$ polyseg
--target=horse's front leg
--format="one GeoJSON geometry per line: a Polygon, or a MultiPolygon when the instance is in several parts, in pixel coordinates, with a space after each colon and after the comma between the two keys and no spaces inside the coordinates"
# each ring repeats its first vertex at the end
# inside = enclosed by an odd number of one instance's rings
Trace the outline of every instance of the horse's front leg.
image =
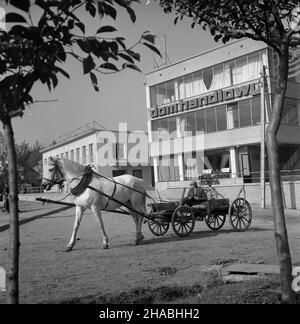
{"type": "Polygon", "coordinates": [[[79,228],[83,213],[84,213],[84,208],[79,206],[76,206],[76,211],[74,224],[71,238],[69,242],[64,251],[67,252],[73,251],[72,250],[76,242],[76,238],[77,234],[79,228]]]}
{"type": "Polygon", "coordinates": [[[109,244],[107,235],[105,231],[104,225],[100,208],[99,208],[96,206],[92,206],[91,208],[99,224],[102,235],[103,245],[103,249],[107,249],[109,248],[109,244]]]}

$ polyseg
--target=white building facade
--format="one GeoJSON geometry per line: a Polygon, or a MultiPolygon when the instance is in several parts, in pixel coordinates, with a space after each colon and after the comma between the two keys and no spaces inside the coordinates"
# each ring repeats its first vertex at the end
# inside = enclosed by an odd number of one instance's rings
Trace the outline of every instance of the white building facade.
{"type": "Polygon", "coordinates": [[[146,135],[138,132],[124,132],[103,130],[96,122],[86,125],[76,130],[69,133],[56,143],[54,143],[42,151],[43,157],[43,176],[47,177],[49,166],[49,161],[50,157],[59,158],[65,158],[76,162],[83,165],[89,165],[97,172],[106,177],[113,177],[125,174],[129,174],[144,180],[147,188],[151,188],[154,183],[153,171],[150,165],[150,160],[148,154],[141,164],[140,159],[129,158],[130,149],[135,145],[129,143],[127,140],[129,136],[139,137],[140,134],[146,135]],[[111,157],[108,159],[108,154],[111,157]],[[104,145],[106,148],[104,151],[104,145]]]}
{"type": "MultiPolygon", "coordinates": [[[[165,188],[174,183],[196,179],[203,173],[218,173],[223,183],[260,182],[260,151],[262,134],[261,119],[263,106],[267,126],[272,105],[274,84],[276,78],[274,67],[277,63],[275,53],[263,43],[243,39],[154,71],[146,75],[146,90],[150,155],[153,161],[155,181],[157,188],[165,188]],[[264,107],[261,98],[261,86],[263,65],[266,67],[267,92],[264,107]],[[164,147],[171,147],[167,151],[164,147]]],[[[280,150],[280,166],[284,176],[300,177],[300,77],[295,73],[290,76],[280,131],[278,135],[280,150]]]]}

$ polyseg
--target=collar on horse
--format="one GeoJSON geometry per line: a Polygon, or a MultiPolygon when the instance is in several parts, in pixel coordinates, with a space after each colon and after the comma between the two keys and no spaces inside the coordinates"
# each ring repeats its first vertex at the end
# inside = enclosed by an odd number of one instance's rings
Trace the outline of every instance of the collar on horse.
{"type": "Polygon", "coordinates": [[[75,196],[80,196],[88,187],[90,183],[92,178],[93,172],[92,168],[90,166],[86,166],[85,168],[85,172],[82,177],[82,178],[78,184],[78,185],[73,188],[70,189],[71,194],[75,196]]]}

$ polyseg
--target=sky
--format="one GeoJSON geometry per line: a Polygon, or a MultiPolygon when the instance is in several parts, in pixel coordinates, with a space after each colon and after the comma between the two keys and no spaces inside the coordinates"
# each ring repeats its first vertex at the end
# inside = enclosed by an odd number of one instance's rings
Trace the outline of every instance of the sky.
{"type": "MultiPolygon", "coordinates": [[[[142,45],[135,49],[141,54],[141,61],[138,65],[143,73],[128,70],[112,75],[98,75],[99,79],[100,92],[96,92],[92,86],[89,77],[83,75],[82,65],[70,58],[64,68],[71,76],[70,80],[59,76],[59,85],[51,94],[46,86],[38,84],[34,89],[32,93],[34,100],[39,101],[58,100],[55,102],[37,103],[28,108],[22,118],[15,118],[13,122],[15,137],[17,143],[25,141],[32,144],[37,140],[44,145],[48,145],[62,135],[93,121],[96,121],[108,129],[117,129],[120,122],[127,122],[129,130],[147,130],[146,98],[145,85],[145,74],[154,69],[153,53],[142,45]]],[[[136,4],[134,8],[137,16],[137,21],[133,25],[126,13],[120,10],[116,22],[106,17],[102,22],[98,20],[86,21],[88,30],[94,31],[103,25],[111,24],[118,29],[118,36],[124,36],[130,45],[135,43],[144,31],[150,31],[157,36],[166,35],[167,43],[167,53],[172,63],[197,54],[223,44],[215,42],[210,34],[204,31],[198,26],[191,30],[191,21],[187,18],[174,26],[174,14],[165,14],[156,1],[152,0],[141,0],[141,4],[136,4]]]]}

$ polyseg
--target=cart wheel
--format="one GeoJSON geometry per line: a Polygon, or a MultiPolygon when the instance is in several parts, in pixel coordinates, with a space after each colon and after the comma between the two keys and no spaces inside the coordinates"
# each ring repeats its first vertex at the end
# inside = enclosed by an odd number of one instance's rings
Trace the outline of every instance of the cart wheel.
{"type": "Polygon", "coordinates": [[[156,236],[162,236],[168,232],[169,226],[169,222],[164,219],[163,217],[157,215],[149,214],[150,218],[148,222],[148,225],[151,232],[156,236]]]}
{"type": "Polygon", "coordinates": [[[229,214],[230,216],[230,223],[231,225],[236,231],[241,232],[245,231],[250,227],[252,220],[252,210],[250,205],[248,201],[243,198],[238,198],[232,203],[229,214]]]}
{"type": "Polygon", "coordinates": [[[183,237],[187,236],[192,233],[193,230],[195,225],[195,217],[193,212],[191,208],[187,206],[179,206],[174,212],[172,216],[172,227],[174,231],[178,236],[183,237]]]}
{"type": "Polygon", "coordinates": [[[222,214],[213,214],[209,216],[208,215],[205,217],[205,221],[207,225],[211,230],[215,231],[219,230],[224,226],[226,219],[226,215],[222,214]]]}

